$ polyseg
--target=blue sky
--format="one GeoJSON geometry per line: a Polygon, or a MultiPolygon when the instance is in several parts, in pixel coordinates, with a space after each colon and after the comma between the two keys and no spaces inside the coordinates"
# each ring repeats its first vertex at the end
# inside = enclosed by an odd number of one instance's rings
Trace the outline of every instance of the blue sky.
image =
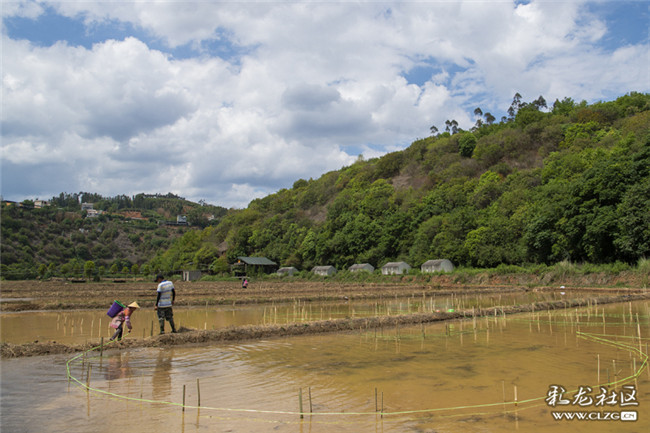
{"type": "Polygon", "coordinates": [[[472,127],[476,106],[500,119],[517,91],[529,102],[541,95],[549,102],[566,97],[586,101],[610,100],[631,91],[650,91],[649,1],[558,1],[268,2],[162,2],[6,1],[2,2],[2,129],[1,192],[4,199],[49,198],[63,192],[93,191],[105,195],[167,192],[228,207],[244,207],[253,199],[351,163],[362,153],[367,159],[407,147],[413,141],[428,135],[431,124],[443,129],[446,119],[456,119],[462,128],[472,127]]]}

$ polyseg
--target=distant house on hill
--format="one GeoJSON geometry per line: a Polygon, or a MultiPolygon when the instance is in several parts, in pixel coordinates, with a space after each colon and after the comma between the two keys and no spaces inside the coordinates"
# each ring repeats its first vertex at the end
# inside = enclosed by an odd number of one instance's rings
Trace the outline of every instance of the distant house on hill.
{"type": "Polygon", "coordinates": [[[454,266],[450,260],[446,259],[438,259],[434,260],[430,260],[426,262],[421,265],[421,270],[423,273],[446,272],[451,272],[454,270],[454,266]]]}
{"type": "Polygon", "coordinates": [[[45,207],[50,206],[50,202],[49,201],[37,199],[37,200],[34,201],[34,207],[37,208],[41,208],[45,207]]]}
{"type": "Polygon", "coordinates": [[[277,272],[278,275],[286,275],[293,276],[297,271],[298,273],[298,269],[294,267],[281,267],[277,272]]]}
{"type": "Polygon", "coordinates": [[[317,275],[326,276],[331,276],[337,273],[336,267],[329,265],[326,266],[315,266],[312,270],[313,273],[317,275]]]}
{"type": "Polygon", "coordinates": [[[87,212],[86,215],[87,218],[96,218],[104,212],[100,210],[90,209],[85,212],[87,212]]]}
{"type": "Polygon", "coordinates": [[[385,264],[381,269],[383,275],[400,275],[408,272],[412,268],[406,262],[400,261],[402,262],[390,262],[385,264]]]}
{"type": "Polygon", "coordinates": [[[347,269],[351,272],[358,272],[363,271],[371,273],[374,272],[375,268],[371,265],[367,263],[362,263],[364,264],[355,264],[351,266],[347,269]]]}

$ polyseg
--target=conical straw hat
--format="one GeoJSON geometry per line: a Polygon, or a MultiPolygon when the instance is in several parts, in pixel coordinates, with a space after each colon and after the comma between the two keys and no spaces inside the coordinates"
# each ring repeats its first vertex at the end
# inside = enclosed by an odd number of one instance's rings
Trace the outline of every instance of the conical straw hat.
{"type": "Polygon", "coordinates": [[[141,307],[136,303],[138,302],[132,302],[132,303],[128,305],[128,307],[133,308],[139,309],[141,307]]]}

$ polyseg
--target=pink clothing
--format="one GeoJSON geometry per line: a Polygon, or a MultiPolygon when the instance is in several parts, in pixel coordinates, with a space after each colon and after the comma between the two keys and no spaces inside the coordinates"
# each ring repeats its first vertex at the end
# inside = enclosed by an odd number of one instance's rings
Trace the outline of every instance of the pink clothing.
{"type": "Polygon", "coordinates": [[[134,310],[130,310],[132,309],[128,307],[114,317],[109,325],[113,328],[117,329],[122,323],[126,323],[127,328],[130,330],[132,329],[132,325],[130,319],[130,317],[134,310]]]}

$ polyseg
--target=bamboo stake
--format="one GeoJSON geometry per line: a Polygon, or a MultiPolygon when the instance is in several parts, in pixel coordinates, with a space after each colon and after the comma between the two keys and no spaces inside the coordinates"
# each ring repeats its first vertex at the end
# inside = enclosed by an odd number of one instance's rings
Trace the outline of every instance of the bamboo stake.
{"type": "Polygon", "coordinates": [[[312,397],[311,392],[311,387],[308,388],[309,392],[309,401],[310,413],[313,413],[312,397]]]}
{"type": "Polygon", "coordinates": [[[86,391],[88,392],[90,389],[89,384],[90,386],[90,379],[92,368],[92,364],[89,363],[88,366],[87,376],[86,379],[86,391]]]}
{"type": "Polygon", "coordinates": [[[200,385],[199,378],[197,378],[197,398],[198,402],[197,406],[201,407],[201,400],[200,385]]]}
{"type": "Polygon", "coordinates": [[[304,418],[303,411],[302,392],[302,388],[300,388],[299,391],[299,406],[300,418],[302,419],[304,418]]]}
{"type": "Polygon", "coordinates": [[[375,389],[375,412],[378,412],[378,394],[376,386],[375,389]]]}
{"type": "Polygon", "coordinates": [[[182,408],[182,412],[185,412],[186,393],[186,385],[183,385],[183,399],[182,408]]]}
{"type": "Polygon", "coordinates": [[[639,320],[638,313],[636,314],[637,326],[638,337],[639,347],[639,351],[640,353],[642,349],[641,342],[641,333],[639,320]]]}

